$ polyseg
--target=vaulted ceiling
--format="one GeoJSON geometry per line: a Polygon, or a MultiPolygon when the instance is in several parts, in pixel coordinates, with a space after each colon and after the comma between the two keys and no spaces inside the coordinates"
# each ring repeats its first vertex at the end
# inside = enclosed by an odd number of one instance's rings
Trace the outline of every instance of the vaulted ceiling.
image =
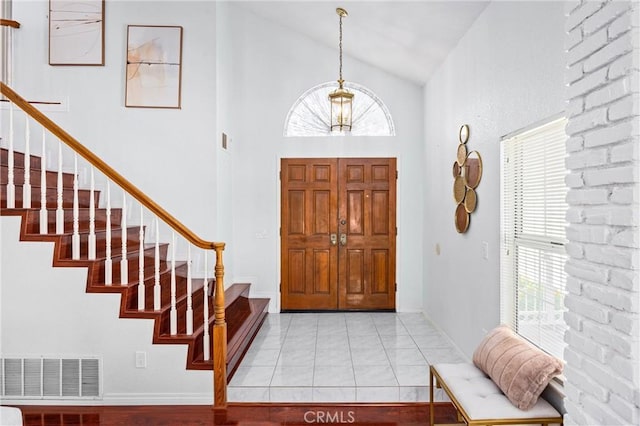
{"type": "Polygon", "coordinates": [[[236,3],[241,7],[326,45],[338,48],[338,17],[335,11],[336,7],[344,7],[350,15],[343,22],[344,34],[343,53],[421,85],[425,83],[487,5],[489,1],[368,1],[344,0],[339,2],[333,1],[244,1],[236,3]]]}

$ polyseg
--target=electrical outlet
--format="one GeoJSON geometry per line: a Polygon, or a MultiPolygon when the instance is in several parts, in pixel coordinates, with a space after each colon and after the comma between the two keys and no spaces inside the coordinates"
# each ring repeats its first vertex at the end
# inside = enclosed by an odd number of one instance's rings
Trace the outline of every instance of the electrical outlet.
{"type": "Polygon", "coordinates": [[[147,356],[146,352],[142,351],[136,351],[135,356],[135,367],[138,368],[146,368],[147,366],[147,356]]]}
{"type": "Polygon", "coordinates": [[[488,242],[482,242],[482,253],[483,259],[488,260],[489,258],[489,246],[488,242]]]}

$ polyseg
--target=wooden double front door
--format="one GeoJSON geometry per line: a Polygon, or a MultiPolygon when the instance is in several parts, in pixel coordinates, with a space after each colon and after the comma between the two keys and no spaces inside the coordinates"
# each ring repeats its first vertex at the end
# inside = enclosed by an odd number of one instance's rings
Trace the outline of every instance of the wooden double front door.
{"type": "Polygon", "coordinates": [[[396,232],[396,158],[316,158],[312,159],[281,159],[281,310],[395,310],[396,232]]]}

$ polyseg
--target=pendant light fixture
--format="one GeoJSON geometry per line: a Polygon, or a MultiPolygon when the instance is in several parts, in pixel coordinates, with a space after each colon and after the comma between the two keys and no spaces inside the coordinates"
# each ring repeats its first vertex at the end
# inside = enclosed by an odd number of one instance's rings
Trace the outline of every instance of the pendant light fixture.
{"type": "Polygon", "coordinates": [[[330,102],[331,117],[330,126],[331,132],[341,133],[350,132],[352,127],[352,109],[354,94],[343,87],[344,81],[342,75],[342,19],[348,15],[347,11],[342,8],[337,8],[336,12],[339,17],[339,77],[338,81],[339,85],[337,89],[330,93],[328,97],[330,102]]]}

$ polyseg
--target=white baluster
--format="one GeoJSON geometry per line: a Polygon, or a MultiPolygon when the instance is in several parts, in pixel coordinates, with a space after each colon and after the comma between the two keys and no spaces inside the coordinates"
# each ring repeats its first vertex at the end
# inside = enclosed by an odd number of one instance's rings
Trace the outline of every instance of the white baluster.
{"type": "Polygon", "coordinates": [[[192,245],[188,244],[187,265],[187,299],[186,322],[186,334],[189,335],[193,334],[193,321],[192,298],[192,281],[191,269],[192,265],[191,254],[191,246],[192,245]]]}
{"type": "Polygon", "coordinates": [[[30,126],[29,117],[25,114],[25,141],[24,164],[24,172],[23,195],[23,208],[31,208],[31,195],[30,172],[30,126]]]}
{"type": "Polygon", "coordinates": [[[204,253],[204,267],[203,290],[204,318],[203,320],[204,324],[203,343],[203,356],[205,361],[210,360],[210,349],[209,326],[209,301],[208,290],[207,267],[207,250],[204,253]]]}
{"type": "Polygon", "coordinates": [[[112,246],[111,223],[111,203],[110,186],[110,182],[107,181],[106,194],[106,209],[105,213],[106,217],[105,234],[106,239],[105,256],[105,285],[109,286],[113,283],[112,272],[112,246]]]}
{"type": "Polygon", "coordinates": [[[155,221],[155,239],[154,262],[154,311],[160,311],[161,299],[160,272],[160,261],[159,226],[158,219],[156,216],[155,221]]]}
{"type": "Polygon", "coordinates": [[[41,173],[40,180],[41,192],[39,226],[40,234],[48,234],[48,215],[46,201],[47,188],[46,177],[46,130],[43,126],[42,133],[42,141],[41,164],[41,173]]]}
{"type": "Polygon", "coordinates": [[[74,155],[74,170],[73,193],[73,224],[72,247],[72,259],[76,260],[80,259],[80,246],[79,223],[79,209],[78,186],[78,174],[77,155],[74,155]]]}
{"type": "Polygon", "coordinates": [[[126,194],[123,190],[123,198],[121,215],[121,250],[120,273],[120,280],[121,286],[129,282],[128,273],[127,245],[128,236],[127,225],[127,205],[126,194]]]}
{"type": "Polygon", "coordinates": [[[139,283],[138,288],[138,310],[142,312],[145,308],[145,294],[144,271],[144,237],[143,214],[143,207],[141,204],[140,211],[140,217],[139,240],[139,262],[138,279],[139,283]]]}
{"type": "Polygon", "coordinates": [[[171,260],[171,299],[170,322],[170,335],[177,335],[177,320],[176,297],[176,270],[175,266],[176,250],[176,241],[175,232],[173,232],[171,245],[172,249],[171,260]]]}
{"type": "Polygon", "coordinates": [[[57,183],[57,198],[56,221],[56,234],[64,234],[64,221],[63,198],[63,181],[62,162],[63,164],[62,155],[62,142],[58,139],[58,160],[57,183]]]}
{"type": "Polygon", "coordinates": [[[13,103],[10,103],[9,118],[9,137],[8,160],[8,172],[7,195],[7,208],[15,208],[15,197],[14,158],[14,124],[13,107],[13,103]]]}
{"type": "Polygon", "coordinates": [[[91,166],[90,179],[90,189],[89,212],[89,225],[88,248],[88,260],[96,260],[96,244],[95,221],[95,197],[94,199],[95,191],[95,187],[94,170],[91,166]]]}

